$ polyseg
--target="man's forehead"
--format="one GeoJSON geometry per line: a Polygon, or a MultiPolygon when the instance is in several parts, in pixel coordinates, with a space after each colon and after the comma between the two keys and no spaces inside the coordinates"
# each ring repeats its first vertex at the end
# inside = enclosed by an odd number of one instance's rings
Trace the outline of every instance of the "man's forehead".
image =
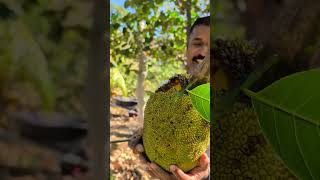
{"type": "Polygon", "coordinates": [[[195,27],[194,28],[191,34],[190,33],[191,40],[207,40],[209,39],[210,31],[210,27],[205,25],[199,25],[195,27]]]}

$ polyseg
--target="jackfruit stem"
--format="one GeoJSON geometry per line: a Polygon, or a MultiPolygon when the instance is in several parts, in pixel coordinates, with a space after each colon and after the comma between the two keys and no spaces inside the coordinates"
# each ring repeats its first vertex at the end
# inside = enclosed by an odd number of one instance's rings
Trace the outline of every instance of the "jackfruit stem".
{"type": "Polygon", "coordinates": [[[197,79],[194,79],[192,82],[187,85],[187,87],[182,90],[179,94],[179,96],[182,96],[188,89],[189,91],[189,88],[193,86],[197,81],[197,79]]]}

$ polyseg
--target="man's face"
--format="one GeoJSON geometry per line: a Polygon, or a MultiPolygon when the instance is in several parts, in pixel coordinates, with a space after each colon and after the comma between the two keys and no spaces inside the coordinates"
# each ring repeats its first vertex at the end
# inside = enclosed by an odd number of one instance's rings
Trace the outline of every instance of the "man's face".
{"type": "Polygon", "coordinates": [[[205,25],[199,25],[194,27],[192,33],[190,34],[187,51],[187,72],[192,75],[195,73],[195,69],[200,65],[206,56],[209,56],[210,44],[210,27],[205,25]]]}

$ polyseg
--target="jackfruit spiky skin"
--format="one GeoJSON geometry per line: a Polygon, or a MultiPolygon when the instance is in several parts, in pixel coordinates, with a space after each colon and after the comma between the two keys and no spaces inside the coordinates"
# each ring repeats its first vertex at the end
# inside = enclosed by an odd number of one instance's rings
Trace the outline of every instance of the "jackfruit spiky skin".
{"type": "Polygon", "coordinates": [[[206,150],[210,142],[210,124],[202,118],[193,106],[192,106],[190,97],[184,94],[182,96],[179,91],[174,87],[164,92],[159,91],[151,96],[146,104],[144,122],[143,142],[147,156],[151,162],[154,162],[159,165],[164,169],[168,171],[170,165],[175,164],[185,172],[189,171],[197,165],[200,157],[206,150]]]}
{"type": "Polygon", "coordinates": [[[270,144],[265,140],[253,108],[243,103],[237,102],[234,106],[232,112],[213,122],[212,132],[212,138],[211,145],[213,148],[210,156],[213,169],[211,169],[211,175],[212,179],[270,179],[274,180],[283,179],[297,179],[285,166],[281,160],[277,157],[270,144]]]}
{"type": "Polygon", "coordinates": [[[255,67],[256,62],[256,58],[261,50],[263,48],[257,44],[252,43],[245,40],[236,39],[234,40],[226,40],[218,39],[214,41],[212,53],[213,53],[213,58],[217,60],[213,62],[216,64],[219,63],[227,69],[231,75],[232,78],[236,80],[243,79],[247,77],[249,73],[251,73],[255,67]]]}

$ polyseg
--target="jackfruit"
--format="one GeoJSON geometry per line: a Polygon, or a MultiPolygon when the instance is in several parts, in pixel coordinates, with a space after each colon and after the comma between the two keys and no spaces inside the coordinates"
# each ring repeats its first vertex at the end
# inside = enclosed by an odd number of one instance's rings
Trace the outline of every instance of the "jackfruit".
{"type": "MultiPolygon", "coordinates": [[[[271,146],[266,140],[260,127],[259,122],[253,108],[250,105],[250,99],[242,94],[239,94],[236,98],[232,99],[232,103],[225,103],[225,101],[216,101],[214,106],[226,109],[225,113],[218,118],[213,119],[211,130],[211,142],[210,144],[212,148],[210,152],[211,162],[211,179],[278,179],[298,179],[287,168],[273,150],[271,146]]],[[[214,60],[213,77],[213,89],[216,95],[215,101],[223,96],[227,96],[241,85],[255,69],[257,64],[256,60],[259,54],[262,50],[261,46],[253,44],[244,40],[223,40],[219,39],[214,42],[213,51],[214,60]]],[[[227,97],[222,100],[229,100],[227,97]]]]}
{"type": "MultiPolygon", "coordinates": [[[[256,58],[262,49],[262,45],[252,43],[247,41],[238,39],[232,40],[226,40],[218,39],[214,41],[212,53],[214,58],[214,69],[218,70],[222,68],[230,74],[229,78],[231,78],[234,80],[238,80],[245,79],[248,75],[248,74],[252,72],[255,67],[256,62],[256,58]]],[[[215,71],[212,72],[215,74],[215,71]]],[[[218,81],[220,80],[215,80],[218,81]]]]}
{"type": "Polygon", "coordinates": [[[252,107],[244,103],[238,102],[234,104],[232,111],[221,118],[215,120],[212,126],[212,135],[211,146],[212,147],[210,158],[211,156],[211,175],[212,179],[238,179],[297,179],[286,167],[281,160],[277,157],[270,144],[265,139],[259,126],[257,117],[252,107]]]}
{"type": "Polygon", "coordinates": [[[146,154],[150,161],[154,162],[169,172],[169,166],[175,164],[185,172],[189,171],[198,164],[200,156],[205,152],[209,145],[210,141],[210,124],[202,118],[195,108],[192,105],[190,97],[187,95],[180,92],[186,87],[187,80],[182,76],[176,76],[175,78],[171,78],[170,82],[157,90],[155,94],[151,95],[146,105],[145,110],[144,123],[143,142],[146,154]]]}

